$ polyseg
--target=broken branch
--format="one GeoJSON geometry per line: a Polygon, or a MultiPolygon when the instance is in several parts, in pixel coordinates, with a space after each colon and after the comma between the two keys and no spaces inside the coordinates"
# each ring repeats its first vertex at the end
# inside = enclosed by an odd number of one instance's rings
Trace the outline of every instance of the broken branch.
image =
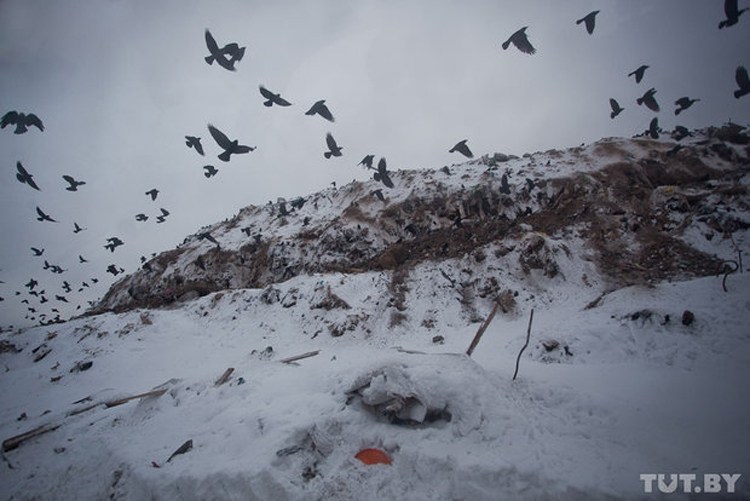
{"type": "Polygon", "coordinates": [[[284,363],[289,363],[306,358],[307,358],[318,355],[320,352],[320,350],[315,350],[298,355],[279,360],[279,362],[284,363]]]}
{"type": "Polygon", "coordinates": [[[518,355],[516,362],[515,371],[513,376],[513,380],[517,379],[516,378],[518,373],[521,356],[524,351],[527,347],[529,343],[531,327],[533,319],[534,309],[531,310],[530,318],[528,326],[526,340],[524,345],[521,349],[518,355]]]}
{"type": "Polygon", "coordinates": [[[470,357],[478,344],[483,334],[493,319],[500,305],[499,302],[495,302],[493,308],[488,316],[480,327],[467,350],[466,354],[470,357]]]}

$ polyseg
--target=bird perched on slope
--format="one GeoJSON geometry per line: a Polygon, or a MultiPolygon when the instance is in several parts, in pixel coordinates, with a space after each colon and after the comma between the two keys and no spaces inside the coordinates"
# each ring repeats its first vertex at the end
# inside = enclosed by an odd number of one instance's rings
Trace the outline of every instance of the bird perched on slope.
{"type": "Polygon", "coordinates": [[[16,127],[14,131],[15,134],[21,134],[27,132],[29,126],[36,126],[40,131],[44,131],[44,125],[37,115],[32,113],[26,114],[22,112],[8,111],[0,120],[0,128],[4,128],[8,125],[15,125],[16,127]]]}
{"type": "Polygon", "coordinates": [[[639,99],[638,97],[636,101],[638,105],[645,104],[645,106],[652,110],[656,112],[660,111],[660,108],[654,96],[656,92],[655,88],[651,88],[647,91],[639,99]]]}
{"type": "Polygon", "coordinates": [[[502,45],[503,50],[507,50],[507,49],[511,43],[519,50],[524,53],[530,55],[535,53],[536,49],[531,45],[525,32],[528,27],[527,26],[520,29],[511,35],[502,45]]]}
{"type": "Polygon", "coordinates": [[[151,197],[152,201],[155,201],[159,192],[159,190],[154,188],[144,193],[147,195],[151,197]]]}
{"type": "Polygon", "coordinates": [[[207,165],[203,166],[204,171],[205,169],[204,175],[206,178],[210,178],[218,173],[218,169],[211,165],[207,165]]]}
{"type": "Polygon", "coordinates": [[[624,110],[615,99],[611,98],[610,97],[609,101],[611,109],[612,110],[610,116],[612,120],[624,110]]]}
{"type": "Polygon", "coordinates": [[[37,220],[41,221],[58,222],[55,220],[47,214],[45,213],[37,206],[36,211],[38,215],[37,220]]]}
{"type": "Polygon", "coordinates": [[[682,97],[675,101],[675,105],[679,108],[675,109],[675,115],[679,115],[683,111],[687,109],[691,106],[696,102],[701,101],[697,97],[696,99],[692,99],[688,97],[682,97]]]}
{"type": "Polygon", "coordinates": [[[374,159],[374,155],[370,154],[366,155],[358,165],[362,165],[367,169],[374,169],[373,164],[374,159]]]}
{"type": "Polygon", "coordinates": [[[204,151],[201,142],[200,143],[201,138],[194,136],[189,136],[185,136],[187,148],[193,148],[197,151],[199,155],[204,156],[204,151]]]}
{"type": "Polygon", "coordinates": [[[382,183],[389,188],[393,188],[394,185],[391,179],[387,170],[386,160],[385,158],[381,158],[378,163],[377,170],[373,175],[374,180],[382,183]]]}
{"type": "Polygon", "coordinates": [[[75,180],[72,176],[67,175],[63,175],[62,178],[70,185],[64,189],[68,191],[78,191],[78,186],[84,185],[87,183],[84,181],[79,181],[75,180]]]}
{"type": "Polygon", "coordinates": [[[634,76],[635,78],[636,83],[640,83],[643,77],[645,72],[649,67],[648,65],[642,65],[632,72],[627,75],[630,76],[634,76]]]}
{"type": "Polygon", "coordinates": [[[227,136],[212,125],[208,123],[208,129],[217,144],[226,151],[217,156],[219,159],[225,162],[229,161],[232,154],[244,154],[254,150],[257,148],[239,144],[238,140],[230,141],[227,136]]]}
{"type": "Polygon", "coordinates": [[[325,104],[325,100],[320,100],[316,102],[312,105],[312,107],[304,114],[312,116],[317,114],[327,120],[331,122],[335,121],[333,116],[329,109],[325,104]]]}
{"type": "Polygon", "coordinates": [[[726,19],[721,21],[718,25],[719,29],[732,26],[738,23],[741,14],[748,9],[747,7],[740,10],[738,8],[738,0],[725,0],[724,5],[724,10],[726,19]]]}
{"type": "Polygon", "coordinates": [[[339,157],[342,156],[341,150],[344,148],[338,146],[335,140],[330,132],[326,136],[326,141],[329,151],[324,152],[324,157],[327,159],[331,158],[331,156],[339,157]]]}
{"type": "Polygon", "coordinates": [[[210,65],[215,61],[224,68],[230,71],[235,71],[235,63],[241,61],[244,55],[245,47],[239,47],[237,43],[230,43],[219,49],[218,45],[208,29],[205,30],[205,41],[210,54],[203,59],[210,65]],[[230,59],[225,58],[227,54],[231,56],[230,59]]]}
{"type": "Polygon", "coordinates": [[[463,139],[465,140],[460,141],[454,146],[449,150],[449,153],[458,152],[462,154],[468,158],[473,158],[473,154],[467,145],[467,139],[463,139]]]}
{"type": "Polygon", "coordinates": [[[595,26],[595,19],[596,15],[601,11],[596,10],[591,12],[584,17],[576,21],[576,25],[577,24],[585,23],[585,26],[588,33],[591,34],[593,33],[595,26]]]}
{"type": "Polygon", "coordinates": [[[260,94],[267,100],[263,103],[265,107],[270,107],[275,104],[279,106],[285,107],[291,105],[291,103],[281,97],[279,93],[274,93],[265,88],[262,84],[259,87],[260,94]]]}
{"type": "Polygon", "coordinates": [[[37,184],[33,179],[33,177],[23,166],[18,160],[17,163],[17,172],[16,176],[17,180],[23,184],[26,184],[32,188],[41,191],[37,184]]]}
{"type": "Polygon", "coordinates": [[[750,93],[750,80],[747,69],[743,66],[739,66],[736,71],[735,76],[736,82],[739,88],[739,89],[734,91],[734,97],[738,99],[746,94],[750,93]]]}

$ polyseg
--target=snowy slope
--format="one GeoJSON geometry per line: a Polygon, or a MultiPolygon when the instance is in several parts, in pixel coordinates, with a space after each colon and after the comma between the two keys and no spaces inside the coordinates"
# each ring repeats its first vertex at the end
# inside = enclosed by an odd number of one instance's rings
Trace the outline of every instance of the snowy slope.
{"type": "MultiPolygon", "coordinates": [[[[384,190],[385,204],[369,194],[376,184],[359,183],[309,196],[303,206],[282,219],[278,207],[246,208],[236,218],[198,231],[179,248],[151,261],[151,267],[114,285],[99,314],[1,335],[0,440],[34,430],[48,430],[2,452],[0,490],[7,499],[647,499],[641,473],[740,473],[736,497],[750,496],[747,382],[750,375],[750,278],[744,273],[716,276],[720,262],[746,253],[749,216],[747,148],[717,136],[716,130],[697,135],[672,159],[670,142],[611,139],[563,152],[545,152],[499,162],[490,157],[443,170],[392,173],[396,189],[384,190]],[[360,449],[373,447],[389,453],[391,465],[365,465],[354,457],[360,449]],[[501,306],[471,357],[463,353],[496,302],[501,306]],[[191,285],[166,301],[155,301],[178,276],[191,285]],[[511,379],[532,311],[531,342],[521,358],[518,380],[511,379]],[[270,257],[259,264],[248,247],[260,240],[270,257]],[[165,392],[115,405],[117,400],[156,388],[165,392]],[[284,358],[316,351],[317,355],[288,364],[284,358]],[[188,439],[193,448],[167,460],[188,439]],[[214,384],[230,366],[234,370],[225,384],[214,384]],[[196,235],[209,232],[218,245],[196,235]],[[205,270],[193,264],[202,255],[205,270]]],[[[681,491],[665,499],[689,498],[681,491]]]]}

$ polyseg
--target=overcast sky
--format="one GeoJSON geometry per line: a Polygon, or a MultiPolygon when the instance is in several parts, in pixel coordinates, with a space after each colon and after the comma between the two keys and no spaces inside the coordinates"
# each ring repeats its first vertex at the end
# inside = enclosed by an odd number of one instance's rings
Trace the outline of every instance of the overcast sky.
{"type": "Polygon", "coordinates": [[[244,206],[311,193],[331,185],[371,176],[356,164],[368,153],[386,157],[390,169],[436,168],[463,160],[447,150],[464,138],[477,156],[497,152],[517,154],[572,146],[610,136],[629,136],[644,131],[655,115],[665,130],[680,124],[691,128],[750,120],[750,97],[734,99],[736,66],[750,66],[750,14],[728,29],[717,29],[724,16],[721,0],[586,0],[462,1],[457,0],[327,1],[199,1],[2,0],[0,8],[0,115],[10,110],[37,113],[47,128],[15,136],[10,126],[0,132],[0,298],[0,326],[27,324],[25,297],[39,312],[72,307],[103,295],[114,278],[104,270],[112,263],[134,272],[141,256],[171,248],[202,226],[230,217],[244,206]],[[210,29],[220,46],[233,42],[248,48],[235,73],[205,62],[204,29],[210,29]],[[223,163],[215,157],[220,151],[206,129],[208,122],[257,150],[223,163]],[[524,25],[536,55],[501,49],[501,43],[524,25]],[[259,83],[284,96],[294,106],[265,108],[258,90],[259,83]],[[318,99],[325,99],[336,119],[335,124],[303,113],[318,99]],[[634,103],[650,87],[655,87],[662,111],[658,115],[634,103]],[[34,277],[51,301],[38,307],[23,285],[34,277]],[[34,176],[42,191],[37,192],[15,180],[17,160],[34,176]],[[324,159],[326,132],[331,132],[344,149],[342,158],[324,159]],[[593,36],[574,22],[596,8],[600,11],[593,36]],[[673,102],[683,95],[702,100],[676,118],[673,102]],[[201,136],[206,157],[185,146],[184,135],[201,136]],[[87,182],[77,192],[66,192],[63,173],[87,182]],[[70,307],[55,300],[65,279],[71,284],[70,307]],[[108,237],[119,236],[126,243],[112,254],[103,248],[108,237]],[[626,75],[642,64],[650,65],[640,85],[626,75]],[[611,121],[608,98],[615,97],[626,110],[611,121]],[[61,275],[42,270],[43,258],[68,270],[61,275]],[[58,219],[58,223],[36,222],[36,206],[58,219]],[[209,163],[220,170],[214,178],[206,179],[201,168],[209,163]],[[161,206],[172,212],[164,224],[154,223],[161,206]],[[143,193],[153,187],[162,191],[154,202],[143,193]],[[42,258],[32,256],[31,246],[46,249],[42,258]],[[143,224],[133,218],[140,211],[151,217],[143,224]],[[93,286],[82,294],[76,293],[83,280],[93,286]],[[74,235],[74,221],[87,230],[74,235]],[[80,265],[79,254],[91,261],[80,265]]]}

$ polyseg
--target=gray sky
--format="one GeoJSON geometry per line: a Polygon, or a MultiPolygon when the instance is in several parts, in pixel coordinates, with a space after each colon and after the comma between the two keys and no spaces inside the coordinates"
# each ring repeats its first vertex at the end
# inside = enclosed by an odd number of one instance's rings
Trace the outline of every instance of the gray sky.
{"type": "Polygon", "coordinates": [[[40,312],[56,307],[65,313],[78,304],[102,296],[114,278],[104,270],[112,263],[134,272],[141,256],[171,248],[202,226],[230,217],[244,206],[310,193],[328,186],[371,177],[356,164],[368,153],[386,157],[390,169],[435,168],[463,160],[447,150],[463,138],[477,156],[495,151],[517,154],[573,146],[608,136],[629,136],[644,131],[655,115],[665,130],[680,124],[691,128],[750,120],[750,96],[736,101],[734,73],[738,65],[750,66],[750,14],[730,29],[718,30],[724,2],[699,0],[662,0],[388,1],[196,1],[2,0],[0,10],[0,114],[10,110],[37,113],[47,129],[15,136],[10,127],[0,131],[0,281],[0,326],[26,324],[24,297],[40,312]],[[248,48],[235,73],[205,63],[204,29],[210,29],[220,46],[234,41],[248,48]],[[220,151],[205,128],[208,122],[258,150],[223,163],[215,157],[220,151]],[[501,48],[501,43],[523,25],[538,52],[532,56],[501,48]],[[284,96],[294,106],[265,108],[258,90],[259,83],[284,96]],[[42,190],[38,193],[14,179],[18,160],[34,175],[42,190]],[[303,114],[318,99],[326,99],[336,123],[303,114]],[[656,115],[634,101],[652,86],[662,111],[656,115]],[[331,132],[344,149],[342,158],[324,159],[326,132],[331,132]],[[33,277],[51,301],[38,307],[23,285],[33,277]],[[575,20],[599,8],[595,33],[589,36],[575,20]],[[676,118],[673,102],[683,95],[702,100],[676,118]],[[65,279],[74,289],[69,307],[53,299],[65,279]],[[201,136],[206,158],[185,146],[184,135],[201,136]],[[77,193],[66,192],[63,173],[88,182],[77,193]],[[615,97],[626,110],[613,121],[609,118],[609,97],[615,97]],[[640,85],[626,75],[642,64],[651,65],[640,85]],[[69,270],[60,275],[41,270],[44,258],[69,270]],[[60,221],[56,224],[36,221],[36,205],[60,221]],[[112,235],[126,243],[112,254],[102,247],[112,235]],[[201,167],[209,163],[220,169],[217,176],[206,180],[201,167]],[[74,292],[93,276],[100,283],[81,295],[74,292]],[[172,212],[164,224],[154,223],[161,206],[172,212]],[[162,191],[154,203],[143,192],[155,187],[162,191]],[[151,216],[145,224],[133,219],[139,211],[151,216]],[[43,257],[32,257],[31,247],[46,248],[43,257]],[[73,235],[73,221],[88,229],[73,235]],[[79,253],[91,262],[80,265],[79,253]]]}

